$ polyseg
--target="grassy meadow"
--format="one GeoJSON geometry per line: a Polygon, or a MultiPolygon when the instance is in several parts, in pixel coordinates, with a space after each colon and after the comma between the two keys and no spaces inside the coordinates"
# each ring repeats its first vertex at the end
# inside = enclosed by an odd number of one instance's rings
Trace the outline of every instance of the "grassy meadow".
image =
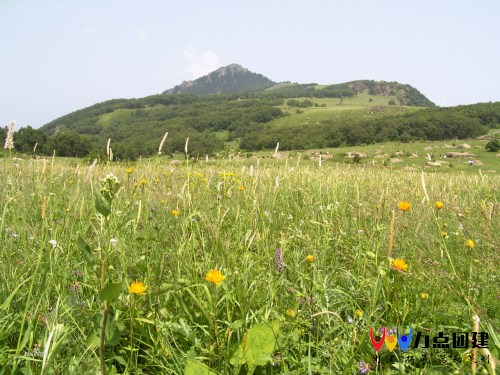
{"type": "MultiPolygon", "coordinates": [[[[0,311],[0,374],[249,374],[442,374],[493,373],[495,358],[500,358],[499,312],[500,180],[496,173],[483,173],[477,168],[448,168],[449,173],[426,169],[375,168],[369,163],[312,162],[297,153],[284,160],[248,158],[172,162],[166,158],[153,158],[128,165],[117,163],[90,165],[79,161],[60,159],[14,161],[6,156],[0,163],[1,202],[0,311]],[[376,354],[370,339],[370,326],[376,331],[382,326],[407,334],[411,325],[414,339],[407,352],[398,346],[391,353],[386,345],[376,354]],[[473,349],[470,341],[462,348],[433,348],[440,331],[452,340],[452,334],[480,332],[485,348],[473,349]],[[418,348],[413,347],[417,333],[422,335],[418,348]],[[479,327],[473,328],[473,315],[480,318],[479,327]],[[426,334],[431,340],[428,348],[423,347],[426,334]]],[[[492,169],[498,170],[498,159],[491,159],[492,169]]]]}

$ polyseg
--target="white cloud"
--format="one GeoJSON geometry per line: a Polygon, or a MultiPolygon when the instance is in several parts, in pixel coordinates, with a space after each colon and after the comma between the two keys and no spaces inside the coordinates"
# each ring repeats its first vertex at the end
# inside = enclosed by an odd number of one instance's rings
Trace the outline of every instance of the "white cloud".
{"type": "Polygon", "coordinates": [[[218,55],[213,51],[208,50],[198,54],[194,47],[191,46],[183,51],[183,55],[187,63],[183,70],[189,74],[189,79],[195,79],[205,75],[210,72],[216,70],[219,66],[220,59],[218,55]]]}
{"type": "Polygon", "coordinates": [[[95,29],[92,27],[88,27],[84,29],[83,32],[84,34],[88,35],[93,34],[95,33],[95,29]]]}

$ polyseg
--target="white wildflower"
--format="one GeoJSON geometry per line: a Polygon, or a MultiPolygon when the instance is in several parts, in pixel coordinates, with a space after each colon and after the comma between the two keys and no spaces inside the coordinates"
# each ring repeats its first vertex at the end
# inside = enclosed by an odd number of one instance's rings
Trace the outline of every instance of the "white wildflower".
{"type": "Polygon", "coordinates": [[[58,245],[57,241],[53,239],[52,239],[48,241],[52,246],[54,248],[56,248],[58,245]]]}
{"type": "Polygon", "coordinates": [[[15,121],[13,120],[11,121],[10,122],[7,131],[5,142],[4,149],[8,149],[10,150],[14,148],[13,135],[14,137],[14,129],[15,121]]]}

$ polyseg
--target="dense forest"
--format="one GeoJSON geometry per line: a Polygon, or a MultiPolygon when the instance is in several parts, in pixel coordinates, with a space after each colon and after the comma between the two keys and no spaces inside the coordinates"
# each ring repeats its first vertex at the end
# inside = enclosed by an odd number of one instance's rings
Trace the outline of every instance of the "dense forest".
{"type": "MultiPolygon", "coordinates": [[[[163,98],[149,97],[147,110],[142,101],[128,103],[126,108],[120,105],[121,101],[112,101],[93,106],[89,113],[85,110],[75,112],[69,115],[69,119],[61,119],[42,129],[34,129],[28,126],[20,129],[14,134],[15,151],[31,154],[37,144],[35,153],[50,155],[55,150],[58,156],[85,156],[91,153],[104,153],[106,141],[111,137],[113,152],[116,158],[134,160],[140,155],[145,156],[155,154],[163,134],[168,131],[169,137],[162,151],[166,154],[183,151],[185,139],[189,137],[192,154],[213,154],[224,149],[225,141],[236,140],[242,150],[255,150],[272,149],[278,141],[282,150],[334,147],[390,141],[435,140],[476,137],[491,128],[498,127],[500,122],[500,103],[487,103],[447,108],[436,108],[396,115],[386,115],[370,119],[357,120],[344,116],[336,116],[313,125],[288,125],[268,126],[268,122],[276,118],[283,117],[284,113],[275,105],[283,103],[273,100],[238,100],[175,96],[165,98],[170,104],[158,107],[163,98]],[[111,114],[110,118],[102,117],[111,114]]],[[[1,128],[0,137],[5,137],[6,128],[1,128]]]]}
{"type": "MultiPolygon", "coordinates": [[[[28,126],[20,129],[14,134],[14,147],[17,152],[29,154],[50,155],[54,152],[59,156],[103,156],[107,140],[111,138],[111,146],[116,160],[134,160],[140,156],[148,156],[157,153],[159,144],[165,132],[170,132],[163,149],[164,155],[183,151],[186,138],[190,138],[189,147],[191,155],[215,154],[224,150],[227,141],[237,141],[240,149],[249,151],[271,149],[279,142],[282,150],[322,148],[374,143],[388,141],[437,140],[475,137],[500,124],[500,102],[444,108],[429,108],[406,113],[386,114],[360,119],[347,114],[336,115],[309,125],[289,125],[285,119],[291,114],[280,109],[286,103],[290,108],[309,107],[314,103],[310,100],[285,99],[265,94],[258,98],[254,93],[238,95],[234,94],[201,96],[189,95],[157,95],[139,99],[121,99],[108,101],[71,113],[52,122],[40,129],[34,129],[28,126]],[[279,126],[268,122],[279,118],[283,120],[279,126]]],[[[5,137],[6,128],[1,128],[0,137],[5,137]]]]}
{"type": "Polygon", "coordinates": [[[224,149],[225,133],[230,126],[245,126],[251,124],[265,123],[284,114],[278,107],[284,100],[270,98],[241,100],[235,95],[215,96],[200,96],[180,95],[157,95],[139,99],[121,100],[110,100],[66,115],[44,126],[42,130],[48,137],[44,150],[50,153],[55,149],[58,156],[82,156],[97,150],[104,150],[108,139],[112,138],[112,147],[115,158],[133,160],[141,155],[148,156],[157,152],[159,143],[165,132],[169,132],[168,140],[165,144],[163,153],[169,154],[183,151],[186,138],[190,138],[189,144],[192,154],[213,154],[224,149]],[[64,145],[70,141],[77,142],[86,146],[86,153],[80,147],[77,153],[64,145]]]}
{"type": "Polygon", "coordinates": [[[270,149],[280,142],[280,149],[286,150],[335,147],[347,145],[369,144],[390,141],[396,141],[407,142],[415,140],[428,140],[463,139],[477,136],[483,134],[490,128],[498,128],[500,123],[500,102],[443,108],[424,109],[416,112],[377,117],[372,119],[354,120],[347,122],[342,117],[325,120],[318,124],[305,126],[287,126],[267,127],[261,124],[255,124],[251,127],[247,127],[245,133],[240,139],[240,149],[255,150],[270,149]]]}

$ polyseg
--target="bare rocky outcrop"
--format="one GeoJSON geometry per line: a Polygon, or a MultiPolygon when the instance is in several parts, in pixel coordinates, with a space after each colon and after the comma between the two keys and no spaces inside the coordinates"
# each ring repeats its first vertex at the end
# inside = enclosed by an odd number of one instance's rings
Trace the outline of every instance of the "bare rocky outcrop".
{"type": "Polygon", "coordinates": [[[475,156],[476,155],[471,153],[465,152],[447,152],[444,156],[447,158],[458,158],[465,157],[470,158],[475,156]]]}
{"type": "Polygon", "coordinates": [[[360,157],[358,158],[363,158],[367,157],[367,154],[362,152],[352,151],[350,151],[346,153],[346,157],[351,158],[360,157]]]}

